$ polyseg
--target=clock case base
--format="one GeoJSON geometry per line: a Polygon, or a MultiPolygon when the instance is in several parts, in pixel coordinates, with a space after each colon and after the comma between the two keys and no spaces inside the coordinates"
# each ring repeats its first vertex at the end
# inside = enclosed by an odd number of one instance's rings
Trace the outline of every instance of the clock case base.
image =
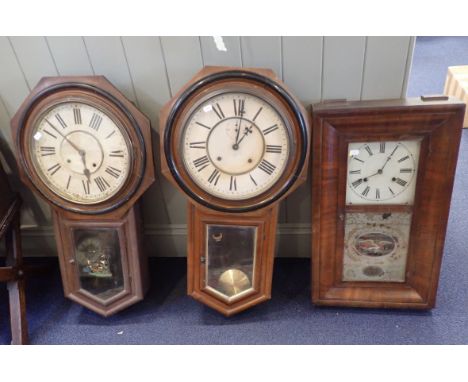
{"type": "Polygon", "coordinates": [[[54,228],[57,242],[60,266],[64,291],[66,297],[105,317],[112,315],[142,300],[149,286],[149,280],[147,259],[142,249],[142,240],[141,236],[142,226],[139,209],[139,204],[135,204],[122,216],[117,216],[113,214],[95,216],[76,214],[53,209],[54,228]],[[122,284],[119,291],[106,298],[100,298],[99,294],[95,294],[83,288],[80,279],[79,261],[76,256],[75,243],[75,234],[77,230],[85,231],[91,234],[108,231],[115,232],[118,243],[119,261],[121,265],[121,272],[122,284]]]}
{"type": "Polygon", "coordinates": [[[313,106],[312,209],[312,302],[317,305],[350,307],[430,309],[435,306],[436,296],[459,146],[465,105],[455,99],[429,100],[413,99],[322,103],[313,106]],[[413,207],[384,205],[346,206],[346,177],[348,146],[349,142],[406,140],[421,139],[421,147],[415,201],[413,207]],[[342,281],[343,257],[346,213],[357,212],[385,213],[392,212],[408,212],[412,210],[412,221],[409,238],[405,282],[392,282],[342,281]]]}
{"type": "Polygon", "coordinates": [[[188,225],[189,229],[187,270],[188,284],[188,294],[197,300],[227,316],[231,316],[269,299],[271,295],[271,291],[275,246],[275,240],[278,212],[278,204],[255,211],[242,213],[232,213],[228,214],[188,203],[188,225]],[[235,298],[228,299],[207,284],[207,263],[210,259],[211,254],[207,252],[207,230],[209,226],[225,226],[235,228],[255,227],[256,231],[254,247],[255,251],[255,258],[252,269],[252,288],[235,298]]]}

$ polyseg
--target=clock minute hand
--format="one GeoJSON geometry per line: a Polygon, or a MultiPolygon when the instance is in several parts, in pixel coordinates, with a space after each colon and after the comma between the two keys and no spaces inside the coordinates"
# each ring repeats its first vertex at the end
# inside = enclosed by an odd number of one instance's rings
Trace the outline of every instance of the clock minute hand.
{"type": "Polygon", "coordinates": [[[70,140],[55,127],[51,122],[46,119],[45,120],[62,138],[64,138],[81,156],[84,151],[82,150],[78,147],[70,140]]]}

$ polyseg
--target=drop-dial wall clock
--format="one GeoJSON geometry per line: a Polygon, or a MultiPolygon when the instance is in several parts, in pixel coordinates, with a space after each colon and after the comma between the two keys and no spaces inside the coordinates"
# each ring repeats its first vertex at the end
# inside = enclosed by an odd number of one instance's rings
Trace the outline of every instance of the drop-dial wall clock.
{"type": "Polygon", "coordinates": [[[109,315],[142,299],[147,285],[146,265],[141,248],[138,199],[154,180],[154,172],[149,121],[142,113],[102,76],[87,77],[54,77],[42,79],[22,105],[12,121],[12,126],[21,178],[51,205],[64,288],[66,296],[103,315],[109,315]]]}
{"type": "Polygon", "coordinates": [[[193,78],[161,111],[162,140],[162,173],[189,197],[188,282],[188,291],[190,295],[226,315],[231,315],[267,299],[270,295],[278,206],[278,202],[305,180],[309,147],[308,119],[299,103],[270,70],[206,67],[193,78]]]}
{"type": "Polygon", "coordinates": [[[430,308],[434,306],[463,117],[464,104],[454,100],[427,97],[420,99],[361,102],[338,102],[313,106],[314,123],[313,232],[313,301],[318,304],[375,307],[430,308]]]}

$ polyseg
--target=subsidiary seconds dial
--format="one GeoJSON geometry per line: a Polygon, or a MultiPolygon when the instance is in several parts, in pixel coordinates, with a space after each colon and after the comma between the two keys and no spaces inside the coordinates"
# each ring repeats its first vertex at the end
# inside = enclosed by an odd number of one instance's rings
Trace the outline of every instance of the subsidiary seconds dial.
{"type": "Polygon", "coordinates": [[[42,114],[35,124],[30,137],[30,153],[35,170],[43,182],[55,193],[66,200],[82,204],[94,204],[107,200],[117,193],[123,186],[128,177],[132,159],[129,139],[125,131],[108,115],[100,109],[86,103],[78,102],[66,102],[55,105],[42,114]]]}
{"type": "Polygon", "coordinates": [[[377,203],[386,204],[413,204],[419,154],[420,140],[400,142],[393,141],[350,143],[348,151],[347,188],[347,204],[355,204],[377,203]]]}
{"type": "Polygon", "coordinates": [[[212,195],[229,200],[244,200],[258,195],[271,188],[284,172],[288,161],[290,149],[290,138],[283,119],[274,107],[264,100],[251,94],[239,92],[225,92],[212,97],[200,104],[192,113],[185,124],[181,144],[182,155],[187,172],[197,185],[212,195]]]}

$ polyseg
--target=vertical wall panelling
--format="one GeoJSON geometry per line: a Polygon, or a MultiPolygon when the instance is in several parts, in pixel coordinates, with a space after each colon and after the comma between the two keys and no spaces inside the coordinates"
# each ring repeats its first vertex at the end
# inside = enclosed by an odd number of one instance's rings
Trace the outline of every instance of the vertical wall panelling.
{"type": "MultiPolygon", "coordinates": [[[[322,55],[323,37],[283,37],[283,75],[284,81],[290,89],[302,102],[307,109],[310,104],[320,101],[321,93],[322,61],[322,55]]],[[[287,222],[293,224],[305,224],[310,223],[311,214],[310,183],[310,179],[287,198],[287,222]]]]}
{"type": "Polygon", "coordinates": [[[362,91],[362,99],[368,100],[373,99],[399,98],[402,92],[406,67],[408,51],[409,37],[368,37],[362,91]]]}
{"type": "Polygon", "coordinates": [[[205,37],[200,37],[201,41],[203,61],[205,65],[224,66],[234,66],[241,67],[242,65],[240,46],[240,38],[231,36],[229,37],[223,37],[219,36],[219,40],[215,40],[214,36],[203,36],[205,37]]]}
{"type": "Polygon", "coordinates": [[[176,94],[184,84],[194,76],[203,66],[201,51],[200,46],[200,41],[198,37],[161,37],[161,41],[172,95],[176,94]]]}
{"type": "Polygon", "coordinates": [[[241,44],[243,63],[244,67],[259,67],[272,69],[280,79],[283,77],[281,63],[281,37],[241,37],[241,44]]]}
{"type": "Polygon", "coordinates": [[[84,42],[82,37],[73,36],[75,37],[47,37],[46,39],[58,71],[59,75],[65,76],[66,75],[93,75],[93,71],[84,42]]]}
{"type": "Polygon", "coordinates": [[[345,98],[349,100],[360,100],[363,73],[363,69],[366,41],[366,37],[324,37],[323,59],[322,100],[333,99],[340,99],[345,98]]]}
{"type": "MultiPolygon", "coordinates": [[[[158,37],[124,37],[122,39],[129,67],[140,109],[150,118],[153,131],[153,145],[156,167],[158,172],[160,168],[159,155],[160,151],[159,144],[159,109],[170,99],[170,93],[160,41],[158,37]]],[[[175,223],[185,223],[185,203],[181,200],[181,196],[169,182],[158,173],[157,181],[143,197],[143,205],[149,208],[142,208],[146,227],[157,225],[175,223]]]]}
{"type": "Polygon", "coordinates": [[[11,37],[10,40],[19,62],[22,68],[30,88],[34,88],[41,78],[45,76],[54,76],[58,75],[58,71],[54,62],[45,38],[43,37],[11,37]]]}
{"type": "Polygon", "coordinates": [[[84,37],[85,46],[89,55],[90,61],[96,75],[104,75],[110,81],[132,101],[135,102],[136,98],[126,59],[120,37],[84,37]]]}

